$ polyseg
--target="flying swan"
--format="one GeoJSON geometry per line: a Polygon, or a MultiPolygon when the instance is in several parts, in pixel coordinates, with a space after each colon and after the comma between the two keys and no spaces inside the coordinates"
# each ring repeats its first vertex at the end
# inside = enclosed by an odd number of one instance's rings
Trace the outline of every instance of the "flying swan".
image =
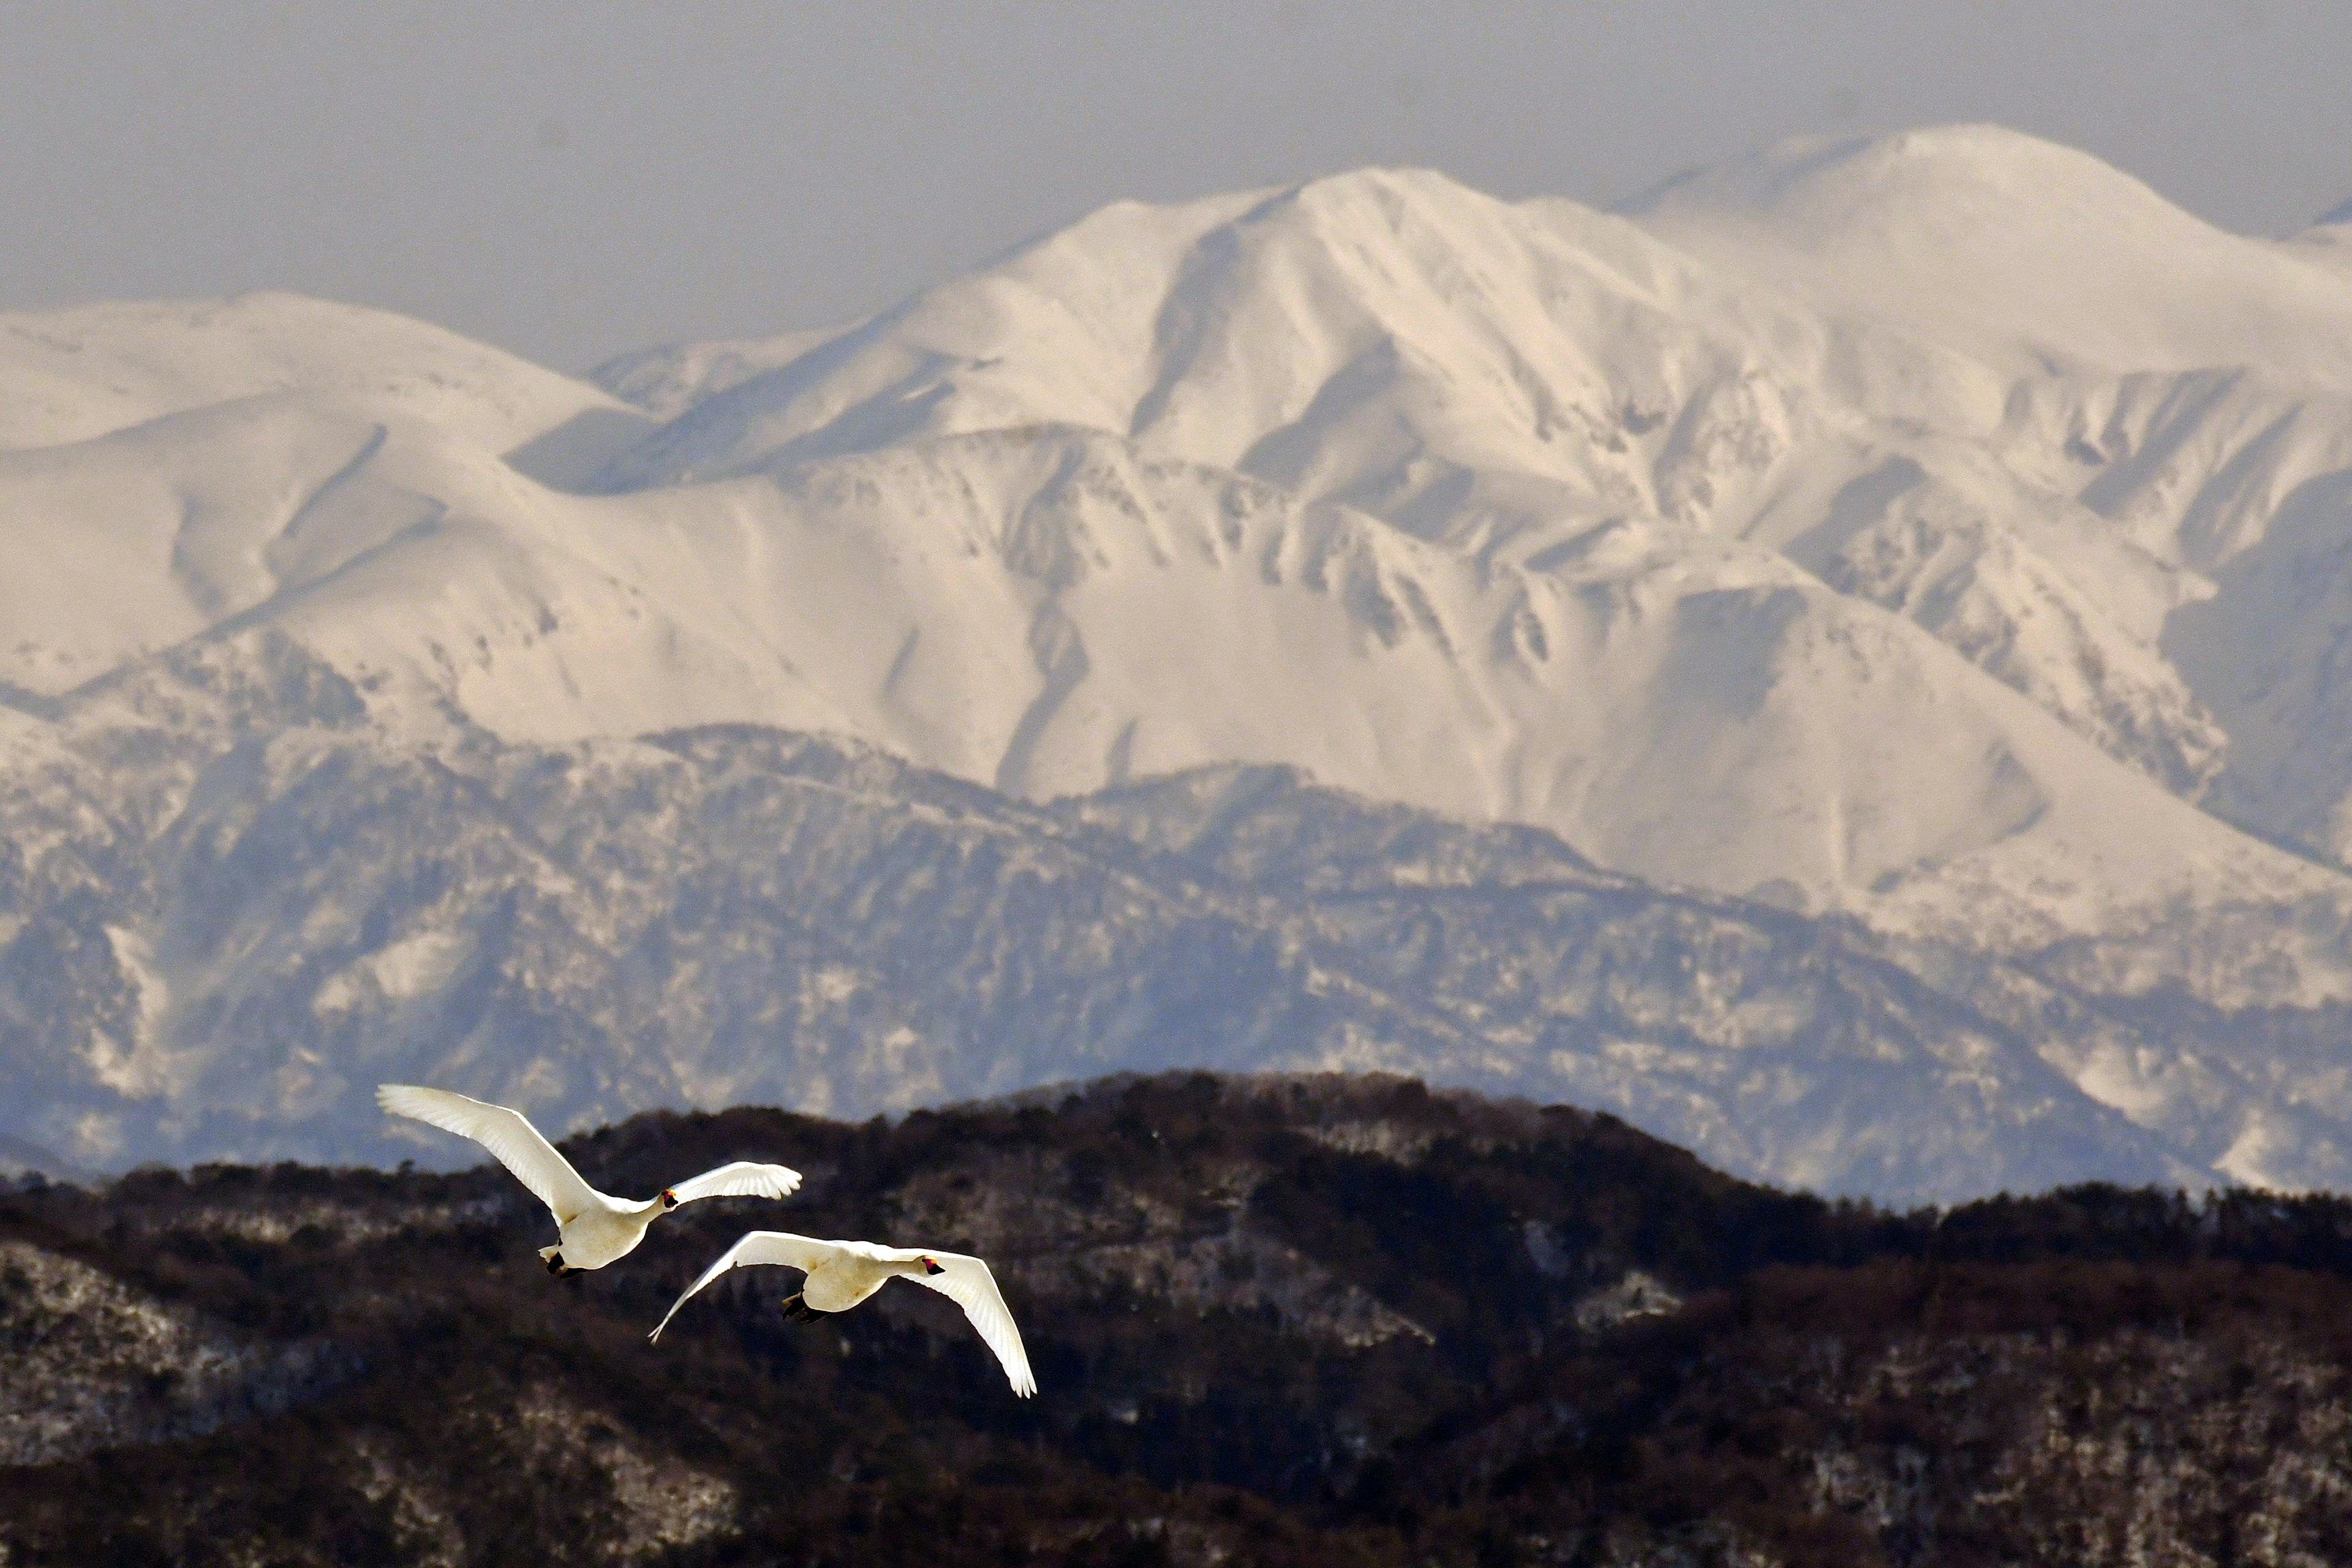
{"type": "Polygon", "coordinates": [[[947,1252],[890,1247],[862,1241],[820,1240],[785,1233],[756,1231],[747,1234],[704,1271],[675,1302],[649,1337],[655,1342],[681,1306],[720,1275],[741,1266],[778,1265],[804,1270],[803,1289],[782,1303],[787,1318],[806,1321],[845,1310],[863,1302],[892,1277],[906,1277],[956,1301],[1003,1366],[1013,1392],[1025,1399],[1037,1390],[1020,1333],[984,1259],[947,1252]]]}
{"type": "Polygon", "coordinates": [[[734,1162],[665,1189],[656,1198],[640,1202],[614,1198],[593,1189],[520,1112],[448,1091],[408,1085],[382,1085],[376,1093],[379,1105],[386,1112],[417,1120],[479,1142],[550,1208],[560,1226],[560,1243],[539,1251],[550,1273],[558,1276],[605,1267],[636,1248],[654,1218],[690,1201],[719,1196],[785,1197],[801,1184],[801,1173],[783,1165],[734,1162]]]}

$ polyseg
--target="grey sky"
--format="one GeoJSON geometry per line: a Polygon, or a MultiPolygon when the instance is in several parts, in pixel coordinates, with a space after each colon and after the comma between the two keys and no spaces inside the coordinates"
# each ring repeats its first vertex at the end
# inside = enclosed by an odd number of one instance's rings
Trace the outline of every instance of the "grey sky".
{"type": "Polygon", "coordinates": [[[0,2],[0,308],[278,286],[414,312],[570,370],[642,343],[820,324],[865,310],[1109,199],[1180,197],[1375,163],[1429,164],[1501,195],[1559,194],[1602,205],[1675,172],[1793,133],[1989,119],[2088,149],[2228,227],[2282,233],[2352,195],[2352,7],[2334,0],[2158,0],[2119,5],[1993,0],[1587,4],[1170,0],[1165,5],[866,0],[838,4],[421,5],[213,0],[199,7],[0,2]]]}

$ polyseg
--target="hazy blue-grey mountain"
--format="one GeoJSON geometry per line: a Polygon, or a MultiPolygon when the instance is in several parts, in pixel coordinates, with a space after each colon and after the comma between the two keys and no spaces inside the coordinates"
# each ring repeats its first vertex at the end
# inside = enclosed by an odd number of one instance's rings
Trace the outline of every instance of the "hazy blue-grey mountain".
{"type": "MultiPolygon", "coordinates": [[[[842,742],[740,725],[555,748],[467,739],[401,749],[362,721],[360,696],[298,651],[264,636],[110,690],[83,742],[6,794],[0,1050],[17,1068],[0,1132],[112,1166],[152,1158],[468,1158],[465,1148],[385,1124],[371,1100],[376,1081],[425,1079],[520,1103],[558,1128],[661,1104],[776,1103],[849,1115],[1165,1065],[1372,1068],[1614,1110],[1734,1168],[1832,1190],[1932,1198],[2102,1175],[2156,1181],[2211,1179],[2212,1152],[2176,1130],[2141,1128],[2075,1088],[2019,1015],[2038,1010],[2147,1051],[2177,1048],[2170,1019],[2126,1017],[2016,966],[1932,962],[1894,953],[1859,925],[1656,887],[1599,870],[1540,829],[1469,826],[1314,786],[1288,770],[1228,766],[1034,805],[842,742]]],[[[2337,1145],[2323,1136],[2303,1150],[2314,1182],[2335,1178],[2337,1145]]]]}

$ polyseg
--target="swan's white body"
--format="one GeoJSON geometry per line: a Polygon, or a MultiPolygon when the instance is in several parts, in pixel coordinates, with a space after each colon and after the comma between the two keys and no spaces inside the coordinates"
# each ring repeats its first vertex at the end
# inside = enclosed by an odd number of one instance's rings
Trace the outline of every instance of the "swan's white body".
{"type": "Polygon", "coordinates": [[[617,1199],[593,1189],[520,1112],[445,1090],[405,1085],[383,1085],[377,1091],[378,1103],[386,1112],[421,1121],[479,1142],[550,1208],[559,1226],[560,1242],[539,1252],[552,1274],[604,1268],[636,1248],[654,1218],[685,1203],[713,1196],[736,1195],[783,1198],[800,1185],[800,1173],[782,1165],[736,1162],[669,1187],[653,1200],[617,1199]]]}
{"type": "Polygon", "coordinates": [[[822,1240],[784,1233],[750,1232],[703,1272],[676,1301],[649,1337],[656,1341],[680,1307],[717,1278],[739,1266],[776,1265],[802,1269],[806,1275],[800,1300],[817,1313],[844,1311],[865,1301],[892,1278],[908,1278],[956,1301],[1003,1364],[1014,1394],[1026,1398],[1037,1389],[1020,1333],[985,1261],[975,1257],[932,1250],[889,1247],[862,1241],[822,1240]]]}

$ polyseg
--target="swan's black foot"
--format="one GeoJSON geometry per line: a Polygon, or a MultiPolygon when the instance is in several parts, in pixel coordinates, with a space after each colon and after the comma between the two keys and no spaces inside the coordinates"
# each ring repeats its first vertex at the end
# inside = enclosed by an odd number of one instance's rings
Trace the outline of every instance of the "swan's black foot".
{"type": "Polygon", "coordinates": [[[807,1306],[802,1295],[796,1294],[785,1300],[782,1304],[783,1315],[789,1320],[799,1321],[812,1321],[832,1315],[827,1312],[813,1309],[807,1306]]]}

